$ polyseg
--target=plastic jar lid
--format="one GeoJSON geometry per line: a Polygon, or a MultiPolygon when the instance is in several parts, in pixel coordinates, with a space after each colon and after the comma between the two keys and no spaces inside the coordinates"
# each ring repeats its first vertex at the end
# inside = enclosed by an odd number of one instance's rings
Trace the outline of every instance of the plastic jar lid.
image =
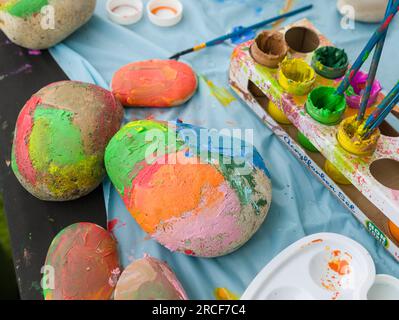
{"type": "Polygon", "coordinates": [[[147,5],[147,13],[150,21],[154,24],[163,27],[169,27],[178,24],[182,18],[183,14],[183,7],[182,3],[178,0],[151,0],[147,5]]]}
{"type": "Polygon", "coordinates": [[[108,0],[106,6],[107,13],[110,20],[118,24],[123,25],[128,25],[133,24],[137,22],[142,18],[143,14],[143,4],[142,0],[108,0]]]}

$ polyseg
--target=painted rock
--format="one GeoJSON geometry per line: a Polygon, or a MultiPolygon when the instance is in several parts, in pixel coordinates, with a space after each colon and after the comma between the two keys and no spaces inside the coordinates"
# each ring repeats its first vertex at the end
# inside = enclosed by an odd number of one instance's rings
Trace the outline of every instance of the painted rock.
{"type": "Polygon", "coordinates": [[[114,298],[116,300],[188,300],[187,296],[179,281],[176,276],[167,264],[154,258],[147,256],[130,264],[122,273],[118,281],[115,289],[114,298]]]}
{"type": "Polygon", "coordinates": [[[0,0],[0,28],[8,37],[13,42],[23,47],[31,49],[45,49],[55,45],[63,40],[88,21],[91,17],[95,8],[96,0],[7,0],[0,0]]]}
{"type": "Polygon", "coordinates": [[[121,102],[124,106],[139,107],[171,107],[183,104],[193,96],[197,88],[197,78],[191,67],[184,63],[173,60],[146,60],[148,61],[137,62],[126,65],[117,71],[113,77],[111,86],[114,94],[121,102]]]}
{"type": "Polygon", "coordinates": [[[132,122],[123,127],[112,139],[106,149],[105,158],[106,170],[113,184],[122,197],[127,208],[143,230],[160,243],[172,251],[176,251],[195,256],[214,257],[227,254],[237,249],[250,239],[263,222],[269,209],[271,200],[271,184],[268,172],[262,159],[256,149],[240,140],[218,136],[224,144],[218,145],[219,139],[210,139],[208,144],[208,130],[182,123],[176,124],[146,120],[132,122]]]}
{"type": "Polygon", "coordinates": [[[105,177],[105,171],[103,159],[105,147],[114,134],[119,130],[123,116],[123,108],[111,92],[95,85],[70,81],[64,81],[48,85],[35,94],[31,98],[22,109],[17,120],[12,151],[12,168],[17,178],[28,191],[39,199],[53,201],[62,201],[75,199],[87,194],[97,187],[105,177]]]}
{"type": "Polygon", "coordinates": [[[66,228],[59,232],[50,245],[45,262],[45,270],[42,281],[44,297],[47,300],[106,300],[110,299],[115,287],[120,273],[116,242],[108,232],[99,226],[91,223],[76,223],[66,228]]]}

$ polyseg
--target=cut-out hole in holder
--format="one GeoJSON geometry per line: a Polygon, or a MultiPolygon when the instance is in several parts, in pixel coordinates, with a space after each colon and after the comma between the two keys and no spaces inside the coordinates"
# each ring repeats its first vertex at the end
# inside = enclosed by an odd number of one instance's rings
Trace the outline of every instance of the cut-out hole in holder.
{"type": "Polygon", "coordinates": [[[248,82],[248,86],[247,88],[249,92],[255,99],[264,110],[268,110],[267,109],[269,103],[269,99],[268,98],[263,92],[255,83],[250,80],[248,82]]]}
{"type": "Polygon", "coordinates": [[[399,162],[393,159],[389,159],[383,158],[385,159],[379,159],[373,162],[370,166],[370,172],[375,179],[380,183],[390,189],[399,190],[399,162]]]}
{"type": "Polygon", "coordinates": [[[379,127],[381,134],[390,137],[399,137],[399,132],[396,131],[388,122],[384,120],[380,126],[379,127]]]}
{"type": "Polygon", "coordinates": [[[286,42],[290,49],[300,53],[308,53],[312,52],[318,48],[320,44],[320,40],[318,35],[313,31],[307,28],[303,27],[291,27],[285,34],[285,38],[286,42]]]}

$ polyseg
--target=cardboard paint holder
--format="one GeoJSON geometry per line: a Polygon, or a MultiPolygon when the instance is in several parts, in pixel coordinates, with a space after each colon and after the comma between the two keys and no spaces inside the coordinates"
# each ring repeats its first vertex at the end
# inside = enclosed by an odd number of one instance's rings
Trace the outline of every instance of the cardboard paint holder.
{"type": "MultiPolygon", "coordinates": [[[[381,132],[374,154],[366,156],[357,156],[346,151],[337,140],[338,129],[340,124],[326,125],[314,120],[305,109],[308,94],[300,96],[291,94],[282,88],[279,82],[279,69],[273,69],[256,63],[249,52],[253,39],[236,47],[231,57],[229,80],[231,87],[237,94],[275,134],[299,160],[302,164],[316,176],[396,259],[399,263],[399,242],[390,231],[389,224],[399,226],[399,134],[385,121],[380,127],[381,132]],[[351,184],[336,183],[324,170],[327,159],[329,165],[338,170],[351,184]],[[269,101],[284,114],[291,124],[277,123],[269,113],[269,101]],[[320,152],[312,152],[304,148],[298,141],[298,133],[303,133],[302,142],[305,137],[320,152]]],[[[284,36],[288,46],[287,59],[297,58],[301,59],[311,66],[314,51],[323,46],[332,46],[331,42],[316,29],[308,20],[304,19],[279,30],[284,36]]],[[[317,74],[312,89],[322,86],[335,87],[339,86],[339,80],[328,79],[317,74]]],[[[374,105],[366,110],[368,115],[383,100],[384,94],[380,92],[374,105]]],[[[358,110],[347,107],[341,119],[356,115],[358,110]]],[[[396,106],[392,113],[397,117],[399,110],[396,106]]]]}

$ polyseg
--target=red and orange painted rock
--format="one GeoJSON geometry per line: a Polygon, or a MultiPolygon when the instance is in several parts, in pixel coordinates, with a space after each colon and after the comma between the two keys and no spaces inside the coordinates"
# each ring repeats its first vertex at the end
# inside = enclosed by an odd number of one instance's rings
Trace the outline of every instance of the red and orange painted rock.
{"type": "Polygon", "coordinates": [[[222,144],[218,145],[215,138],[208,144],[208,130],[180,122],[176,124],[147,120],[132,122],[123,127],[112,139],[106,148],[105,161],[107,172],[113,184],[121,196],[128,210],[143,230],[153,238],[170,250],[201,257],[214,257],[224,255],[238,249],[252,237],[262,224],[270,207],[272,194],[270,176],[262,158],[253,146],[245,144],[241,141],[220,138],[222,144]],[[205,135],[205,140],[200,141],[205,135]]]}
{"type": "Polygon", "coordinates": [[[107,300],[111,298],[120,273],[120,269],[116,242],[108,231],[95,224],[89,223],[76,223],[66,228],[59,232],[52,242],[50,246],[47,254],[42,282],[44,297],[47,300],[107,300]]]}
{"type": "Polygon", "coordinates": [[[132,263],[122,272],[115,289],[114,300],[187,300],[187,296],[182,286],[174,273],[165,262],[156,259],[148,256],[145,256],[144,258],[137,260],[132,263]]]}
{"type": "Polygon", "coordinates": [[[127,65],[118,70],[113,77],[111,86],[114,94],[124,106],[137,107],[171,107],[183,104],[193,96],[197,88],[198,82],[195,74],[191,67],[184,63],[173,60],[148,60],[132,63],[127,65]]]}
{"type": "Polygon", "coordinates": [[[105,171],[103,159],[105,148],[109,141],[120,127],[123,116],[123,108],[117,99],[108,91],[95,85],[71,81],[63,81],[48,85],[35,94],[31,98],[22,109],[17,120],[12,151],[12,168],[17,178],[28,191],[39,199],[51,201],[62,201],[75,199],[87,194],[97,187],[105,177],[105,171]]]}

